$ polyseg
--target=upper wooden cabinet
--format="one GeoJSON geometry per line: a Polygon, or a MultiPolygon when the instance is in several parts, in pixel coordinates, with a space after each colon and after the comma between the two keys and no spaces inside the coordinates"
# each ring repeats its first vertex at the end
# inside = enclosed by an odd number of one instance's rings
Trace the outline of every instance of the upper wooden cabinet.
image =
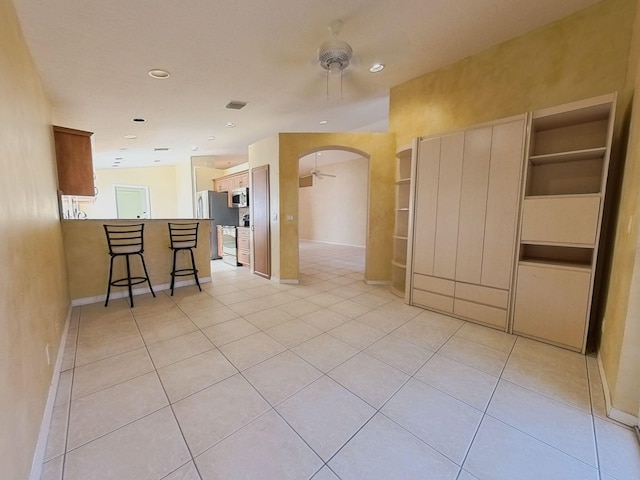
{"type": "Polygon", "coordinates": [[[91,142],[90,138],[93,133],[57,126],[53,126],[55,144],[59,189],[63,195],[91,196],[95,195],[91,142]]]}
{"type": "Polygon", "coordinates": [[[248,172],[243,172],[239,173],[218,178],[213,180],[214,186],[214,190],[219,192],[223,192],[230,191],[237,188],[244,188],[249,186],[248,176],[248,172]]]}

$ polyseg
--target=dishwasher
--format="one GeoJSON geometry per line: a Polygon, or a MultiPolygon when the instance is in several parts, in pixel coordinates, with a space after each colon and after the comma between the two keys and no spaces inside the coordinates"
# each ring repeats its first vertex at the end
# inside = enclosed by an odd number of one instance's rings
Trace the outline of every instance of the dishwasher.
{"type": "Polygon", "coordinates": [[[223,247],[222,250],[223,254],[222,256],[225,263],[235,266],[238,266],[237,257],[237,232],[235,226],[222,226],[222,243],[223,247]]]}

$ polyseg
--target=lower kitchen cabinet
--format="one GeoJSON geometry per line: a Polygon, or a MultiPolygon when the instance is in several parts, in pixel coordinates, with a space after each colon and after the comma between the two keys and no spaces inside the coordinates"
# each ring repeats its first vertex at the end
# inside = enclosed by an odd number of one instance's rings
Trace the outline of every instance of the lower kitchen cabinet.
{"type": "Polygon", "coordinates": [[[250,227],[237,227],[237,261],[242,264],[246,266],[250,266],[250,227]]]}

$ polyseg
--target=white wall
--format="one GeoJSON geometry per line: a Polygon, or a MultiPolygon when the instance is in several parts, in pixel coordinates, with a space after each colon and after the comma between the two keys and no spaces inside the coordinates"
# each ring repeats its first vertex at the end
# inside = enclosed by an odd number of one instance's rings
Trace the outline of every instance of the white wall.
{"type": "Polygon", "coordinates": [[[368,159],[361,157],[354,160],[321,167],[322,173],[335,174],[336,178],[326,177],[321,180],[313,178],[313,187],[299,188],[299,239],[364,247],[366,243],[368,189],[368,159]]]}

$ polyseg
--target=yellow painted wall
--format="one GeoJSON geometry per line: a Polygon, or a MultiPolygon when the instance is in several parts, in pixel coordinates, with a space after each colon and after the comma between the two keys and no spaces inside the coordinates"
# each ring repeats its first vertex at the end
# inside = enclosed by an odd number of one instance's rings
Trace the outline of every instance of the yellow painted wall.
{"type": "Polygon", "coordinates": [[[369,157],[369,206],[367,223],[365,281],[389,281],[391,273],[392,240],[394,201],[395,147],[395,135],[383,133],[284,133],[279,135],[279,188],[280,210],[280,279],[298,279],[299,268],[298,259],[298,172],[299,158],[316,150],[327,149],[349,149],[369,157]],[[292,216],[292,220],[287,220],[288,216],[292,216]]]}
{"type": "MultiPolygon", "coordinates": [[[[449,66],[414,79],[391,89],[389,130],[396,133],[398,145],[407,143],[414,137],[435,134],[528,111],[618,91],[612,162],[613,172],[622,164],[625,138],[624,132],[636,79],[635,71],[640,41],[633,36],[638,0],[606,0],[556,22],[501,44],[449,66]]],[[[617,392],[619,361],[622,355],[626,316],[637,233],[629,237],[620,233],[625,230],[629,216],[637,214],[640,174],[636,158],[630,155],[625,163],[624,182],[610,288],[602,338],[602,359],[612,392],[617,392]]],[[[614,407],[629,409],[627,402],[614,397],[614,407]]],[[[640,379],[640,367],[626,377],[640,379]]],[[[638,415],[636,391],[635,410],[627,413],[638,415]]],[[[614,187],[609,193],[614,200],[617,193],[614,187]]],[[[640,342],[636,342],[633,347],[640,350],[640,342]]]]}
{"type": "MultiPolygon", "coordinates": [[[[96,297],[106,296],[109,268],[109,259],[107,242],[103,226],[105,222],[100,220],[64,220],[62,226],[71,300],[88,299],[101,302],[96,297]]],[[[169,248],[168,220],[144,220],[144,257],[152,286],[169,285],[171,280],[170,273],[172,265],[172,252],[169,248]]],[[[210,262],[209,222],[203,221],[198,229],[198,246],[194,252],[199,278],[211,277],[210,262]]],[[[124,261],[115,262],[114,278],[121,278],[125,276],[124,261]]],[[[131,260],[132,275],[137,276],[143,275],[141,264],[136,260],[131,260]]],[[[186,252],[181,252],[178,258],[178,269],[188,265],[186,252]]],[[[133,223],[124,219],[123,221],[110,221],[107,223],[133,223]]],[[[114,288],[112,292],[124,292],[125,288],[114,288]]],[[[177,281],[190,280],[194,277],[177,278],[177,281]]],[[[178,219],[176,223],[185,222],[178,219]]]]}
{"type": "MultiPolygon", "coordinates": [[[[617,228],[615,232],[615,241],[609,291],[602,328],[602,338],[599,354],[604,369],[613,407],[627,414],[638,416],[640,412],[640,258],[637,254],[639,245],[640,175],[640,97],[637,93],[634,97],[628,146],[624,169],[617,228]]],[[[640,15],[636,14],[634,32],[629,57],[629,68],[627,85],[640,89],[640,64],[637,59],[640,54],[640,15]]]]}
{"type": "Polygon", "coordinates": [[[621,94],[619,100],[627,104],[630,100],[629,92],[624,92],[629,50],[636,0],[606,0],[591,7],[534,31],[508,41],[449,66],[417,78],[391,89],[389,131],[397,134],[398,146],[410,142],[414,137],[435,134],[550,106],[557,105],[616,91],[621,94]]]}
{"type": "Polygon", "coordinates": [[[0,0],[0,172],[0,275],[0,478],[12,480],[23,480],[28,478],[39,432],[56,356],[69,307],[60,224],[58,216],[56,163],[51,126],[51,109],[21,32],[14,8],[10,0],[0,0]],[[52,364],[48,366],[45,349],[48,343],[52,364]]]}

